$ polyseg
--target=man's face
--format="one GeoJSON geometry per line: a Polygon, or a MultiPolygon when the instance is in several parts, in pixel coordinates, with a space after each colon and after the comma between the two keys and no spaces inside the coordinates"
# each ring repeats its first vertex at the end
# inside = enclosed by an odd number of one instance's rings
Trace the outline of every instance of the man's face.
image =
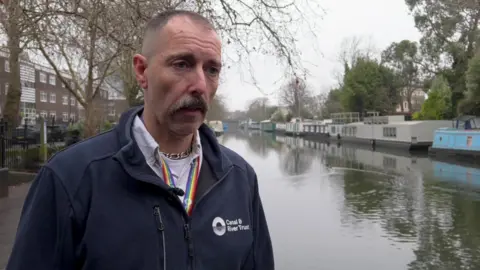
{"type": "Polygon", "coordinates": [[[205,115],[218,87],[221,64],[221,42],[215,31],[198,22],[192,20],[184,16],[173,17],[162,30],[152,34],[157,36],[152,38],[151,55],[148,55],[148,59],[141,55],[135,55],[134,62],[137,80],[145,92],[144,96],[146,113],[152,113],[161,125],[166,127],[176,135],[187,135],[196,131],[205,119],[205,115]]]}

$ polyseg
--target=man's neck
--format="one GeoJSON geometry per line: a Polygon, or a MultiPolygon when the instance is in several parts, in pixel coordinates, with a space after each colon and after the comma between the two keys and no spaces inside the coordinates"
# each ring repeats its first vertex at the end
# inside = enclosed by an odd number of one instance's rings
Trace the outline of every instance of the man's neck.
{"type": "Polygon", "coordinates": [[[186,151],[192,145],[192,141],[194,137],[194,133],[187,136],[180,136],[173,134],[169,132],[167,127],[165,127],[159,123],[156,119],[148,114],[142,114],[141,118],[147,130],[158,144],[161,152],[173,154],[180,153],[186,151]]]}

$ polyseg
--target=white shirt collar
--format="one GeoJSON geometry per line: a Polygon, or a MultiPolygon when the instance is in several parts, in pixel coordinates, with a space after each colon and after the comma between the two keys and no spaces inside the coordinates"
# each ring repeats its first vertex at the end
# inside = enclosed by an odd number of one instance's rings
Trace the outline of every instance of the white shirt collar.
{"type": "MultiPolygon", "coordinates": [[[[151,135],[146,128],[143,122],[139,116],[136,116],[132,128],[134,137],[141,151],[145,157],[148,163],[152,163],[158,161],[160,153],[158,144],[151,135]]],[[[201,141],[199,132],[197,131],[195,136],[196,142],[193,148],[194,158],[202,155],[201,141]]]]}

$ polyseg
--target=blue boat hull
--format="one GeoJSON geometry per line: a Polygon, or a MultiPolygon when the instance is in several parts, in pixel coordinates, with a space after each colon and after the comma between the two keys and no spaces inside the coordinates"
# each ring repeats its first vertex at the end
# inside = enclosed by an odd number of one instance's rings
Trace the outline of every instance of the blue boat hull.
{"type": "Polygon", "coordinates": [[[431,152],[440,153],[442,152],[463,154],[467,153],[476,154],[480,154],[480,130],[468,130],[446,129],[437,129],[434,134],[434,140],[431,148],[431,152]]]}

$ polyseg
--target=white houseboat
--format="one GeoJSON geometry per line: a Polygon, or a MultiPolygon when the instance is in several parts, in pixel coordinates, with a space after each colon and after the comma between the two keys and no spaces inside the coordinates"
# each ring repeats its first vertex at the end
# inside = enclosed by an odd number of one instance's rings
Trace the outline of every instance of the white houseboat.
{"type": "Polygon", "coordinates": [[[308,122],[303,124],[303,130],[302,134],[305,138],[314,140],[326,138],[329,130],[329,126],[332,122],[331,118],[330,119],[323,120],[308,122]]]}
{"type": "Polygon", "coordinates": [[[331,114],[332,123],[328,125],[328,132],[326,135],[332,139],[336,139],[340,140],[341,138],[342,132],[342,128],[346,125],[351,123],[360,122],[360,113],[356,112],[346,112],[342,113],[335,113],[331,114]]]}
{"type": "Polygon", "coordinates": [[[304,126],[309,124],[313,122],[312,121],[311,119],[303,119],[303,120],[300,118],[292,118],[290,122],[286,124],[286,127],[285,134],[291,136],[303,136],[304,134],[304,126]]]}
{"type": "Polygon", "coordinates": [[[219,136],[224,134],[223,122],[221,121],[209,121],[209,125],[214,132],[216,136],[219,136]]]}
{"type": "Polygon", "coordinates": [[[450,121],[438,120],[416,121],[406,121],[404,115],[392,115],[390,116],[377,116],[365,117],[363,122],[350,123],[342,127],[340,136],[343,141],[366,143],[370,144],[375,147],[397,147],[410,150],[419,149],[428,149],[432,144],[434,131],[439,128],[451,126],[450,121]]]}
{"type": "Polygon", "coordinates": [[[285,123],[276,123],[275,132],[278,135],[282,135],[286,133],[286,128],[287,124],[285,123]]]}

